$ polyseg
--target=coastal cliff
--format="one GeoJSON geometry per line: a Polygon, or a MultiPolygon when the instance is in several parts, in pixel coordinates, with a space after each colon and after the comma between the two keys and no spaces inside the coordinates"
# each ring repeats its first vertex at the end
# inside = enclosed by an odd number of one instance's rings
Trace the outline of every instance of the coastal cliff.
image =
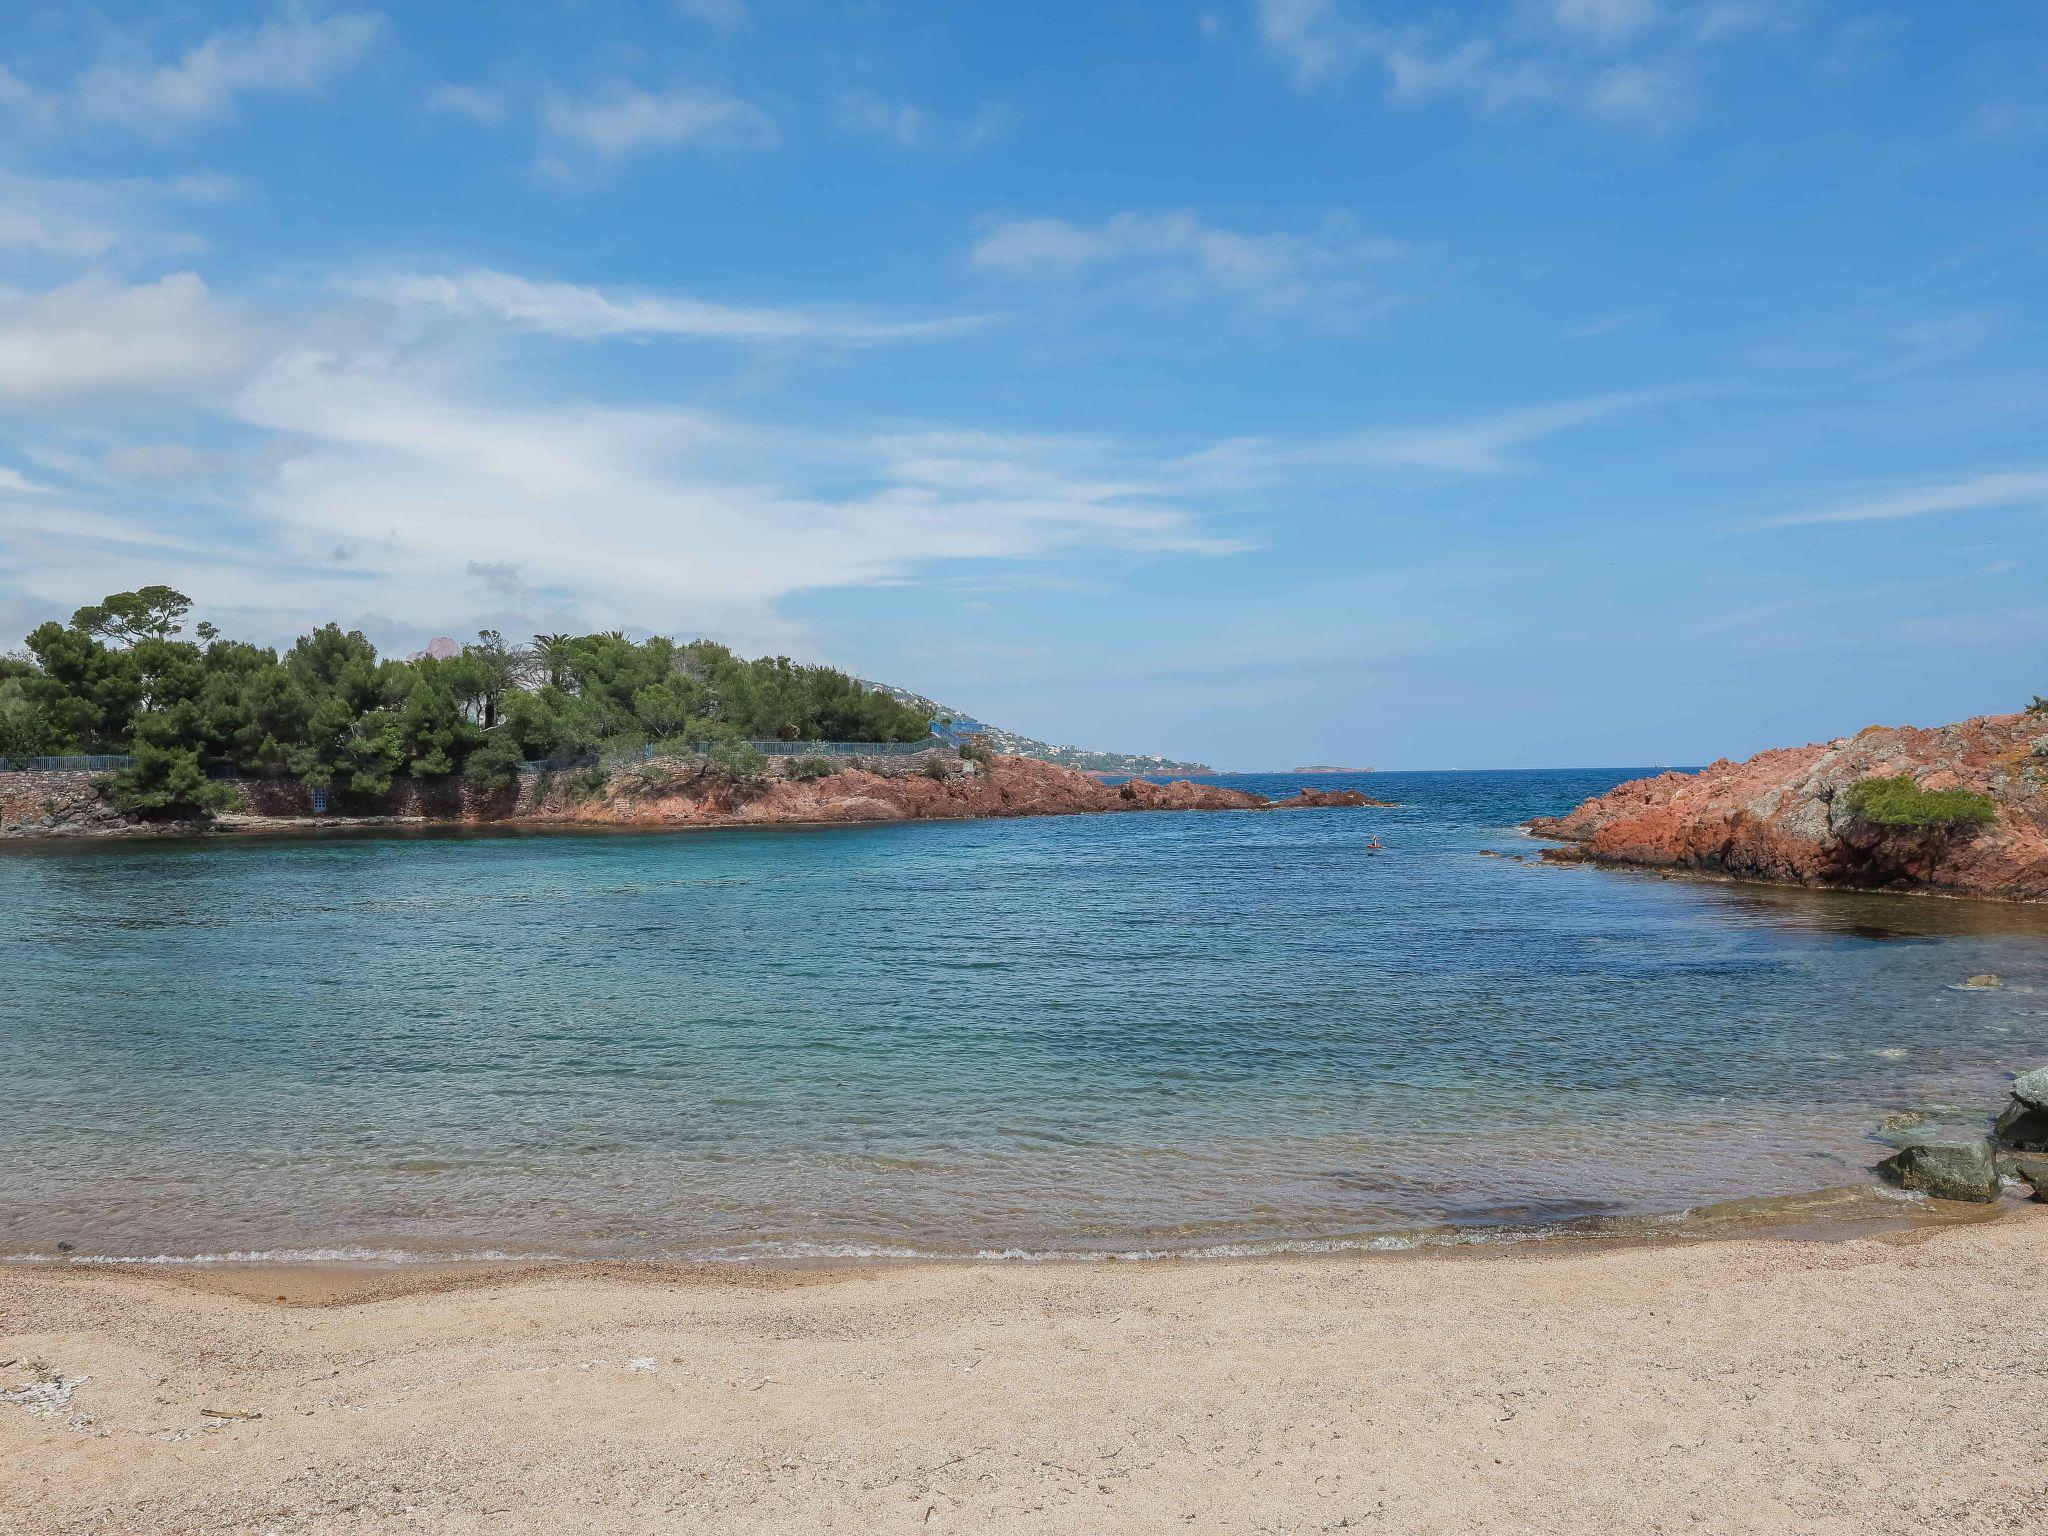
{"type": "Polygon", "coordinates": [[[1721,760],[1695,773],[1670,772],[1625,783],[1560,817],[1533,819],[1526,829],[1573,845],[1544,852],[1547,859],[1695,870],[1778,883],[1921,891],[2025,901],[2048,900],[2048,720],[2030,712],[1980,717],[1938,728],[1874,727],[1830,742],[1767,751],[1741,762],[1721,760]],[[1858,813],[1852,785],[1902,777],[1922,793],[1955,792],[1989,801],[1977,825],[1892,826],[1858,813]]]}
{"type": "Polygon", "coordinates": [[[1111,785],[1090,774],[1031,759],[998,755],[985,762],[946,756],[941,777],[900,761],[870,760],[815,779],[795,777],[780,762],[758,777],[736,777],[688,760],[659,758],[607,773],[529,774],[509,789],[481,788],[458,779],[403,781],[384,795],[316,816],[307,789],[291,781],[234,780],[235,805],[208,821],[140,819],[119,814],[104,795],[104,776],[76,773],[0,775],[0,839],[283,830],[389,823],[466,825],[651,827],[882,822],[1189,810],[1252,810],[1384,805],[1356,791],[1305,789],[1283,800],[1218,785],[1140,780],[1111,785]]]}

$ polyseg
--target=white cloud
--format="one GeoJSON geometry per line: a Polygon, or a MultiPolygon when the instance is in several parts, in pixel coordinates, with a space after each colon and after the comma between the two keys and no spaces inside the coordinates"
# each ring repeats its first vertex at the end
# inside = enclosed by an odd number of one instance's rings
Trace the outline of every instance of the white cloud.
{"type": "Polygon", "coordinates": [[[98,392],[156,391],[227,378],[249,367],[255,355],[251,331],[240,319],[216,305],[198,275],[182,271],[148,284],[125,287],[94,276],[43,294],[0,293],[0,398],[35,400],[98,392]]]}
{"type": "Polygon", "coordinates": [[[468,608],[478,587],[472,564],[515,570],[589,621],[760,634],[776,625],[775,603],[800,590],[900,582],[937,562],[1049,558],[1091,548],[1221,554],[1240,546],[1207,535],[1147,477],[1115,471],[1116,447],[1087,439],[1037,439],[954,433],[899,433],[871,436],[765,431],[694,412],[571,404],[542,409],[493,403],[406,358],[289,351],[252,378],[233,403],[241,421],[290,437],[297,450],[254,488],[247,509],[281,563],[314,564],[338,545],[349,549],[348,580],[376,579],[380,605],[420,620],[468,608]]]}
{"type": "Polygon", "coordinates": [[[1433,54],[1418,44],[1393,44],[1383,50],[1382,59],[1388,73],[1390,98],[1400,104],[1420,104],[1442,96],[1466,96],[1490,113],[1556,97],[1560,86],[1547,68],[1533,62],[1502,57],[1488,41],[1474,39],[1448,52],[1433,54]]]}
{"type": "Polygon", "coordinates": [[[1369,46],[1370,35],[1346,20],[1334,0],[1257,0],[1256,25],[1263,42],[1291,65],[1298,84],[1309,86],[1349,69],[1369,46]]]}
{"type": "Polygon", "coordinates": [[[483,125],[495,125],[503,120],[507,112],[506,102],[500,94],[475,86],[455,84],[444,84],[432,89],[427,98],[427,105],[431,111],[464,117],[483,125]]]}
{"type": "Polygon", "coordinates": [[[901,321],[854,314],[791,309],[729,306],[672,295],[533,280],[484,268],[453,274],[401,274],[353,283],[354,290],[399,308],[426,307],[548,334],[584,340],[670,336],[754,342],[811,342],[867,344],[951,335],[982,323],[976,316],[901,321]]]}
{"type": "Polygon", "coordinates": [[[1028,278],[1069,278],[1096,267],[1143,267],[1148,292],[1157,298],[1184,299],[1203,292],[1225,291],[1265,307],[1285,308],[1315,297],[1354,297],[1369,265],[1403,253],[1398,242],[1365,238],[1337,227],[1312,236],[1288,233],[1250,235],[1209,225],[1190,210],[1159,213],[1122,212],[1098,225],[1082,225],[1055,218],[1010,219],[994,225],[973,248],[969,260],[975,269],[1028,278]]]}
{"type": "Polygon", "coordinates": [[[678,88],[653,92],[616,81],[595,96],[578,100],[558,93],[549,96],[543,108],[543,125],[559,146],[612,160],[637,152],[691,145],[710,147],[769,148],[777,143],[780,135],[772,118],[752,103],[714,92],[678,88]]]}
{"type": "Polygon", "coordinates": [[[43,496],[51,494],[50,488],[30,481],[18,471],[8,466],[0,465],[0,494],[43,496]]]}
{"type": "Polygon", "coordinates": [[[249,92],[305,93],[358,62],[383,27],[380,15],[347,12],[317,18],[289,5],[255,28],[216,32],[170,63],[105,60],[85,71],[76,85],[80,109],[89,118],[152,132],[223,117],[232,110],[236,97],[249,92]]]}
{"type": "Polygon", "coordinates": [[[1956,512],[2048,502],[2048,471],[2011,471],[1980,474],[1956,481],[1911,487],[1832,507],[1767,519],[1764,526],[1798,526],[1887,521],[1956,512]]]}

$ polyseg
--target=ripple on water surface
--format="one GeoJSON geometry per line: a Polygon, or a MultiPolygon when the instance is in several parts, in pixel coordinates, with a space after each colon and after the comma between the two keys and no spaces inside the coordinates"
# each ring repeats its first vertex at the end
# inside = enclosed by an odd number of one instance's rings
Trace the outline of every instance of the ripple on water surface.
{"type": "MultiPolygon", "coordinates": [[[[187,1258],[204,1254],[514,1254],[810,1257],[1300,1251],[1510,1238],[1550,1229],[1633,1232],[1659,1213],[1864,1183],[1876,1121],[1905,1107],[1991,1108],[2009,1071],[2048,1054],[2048,914],[2023,908],[1696,883],[1481,857],[1482,848],[1526,849],[1512,828],[1632,775],[1609,773],[1379,774],[1367,782],[1396,808],[638,835],[416,836],[23,848],[0,855],[0,1050],[10,1065],[10,1113],[0,1120],[0,1252],[187,1258]],[[1998,991],[1950,990],[1979,971],[2002,976],[1998,991]]],[[[1283,794],[1299,781],[1234,780],[1283,794]]]]}

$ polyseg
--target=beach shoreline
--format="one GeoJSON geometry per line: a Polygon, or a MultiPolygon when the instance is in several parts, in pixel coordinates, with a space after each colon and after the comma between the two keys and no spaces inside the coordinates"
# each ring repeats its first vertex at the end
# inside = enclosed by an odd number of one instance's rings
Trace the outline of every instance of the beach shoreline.
{"type": "Polygon", "coordinates": [[[2022,1530],[2048,1512],[2026,1404],[2042,1379],[2032,1342],[2048,1210],[2012,1204],[1991,1220],[1837,1241],[1753,1237],[1134,1264],[916,1264],[810,1269],[615,1265],[386,1277],[349,1289],[290,1274],[0,1266],[0,1393],[34,1375],[42,1396],[0,1404],[0,1524],[19,1531],[486,1531],[554,1525],[580,1531],[1043,1530],[1847,1531],[2022,1530]]]}

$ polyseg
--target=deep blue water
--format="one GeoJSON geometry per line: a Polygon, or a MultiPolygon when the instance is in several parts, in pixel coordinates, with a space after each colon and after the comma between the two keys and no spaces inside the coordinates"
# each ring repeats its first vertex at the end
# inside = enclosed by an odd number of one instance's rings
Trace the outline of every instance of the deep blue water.
{"type": "MultiPolygon", "coordinates": [[[[0,1253],[164,1254],[370,1250],[759,1255],[895,1252],[1127,1251],[1370,1239],[1377,1234],[1654,1213],[1864,1180],[1877,1118],[1910,1105],[1996,1106],[2006,1073],[2048,1057],[2048,913],[1986,904],[1782,891],[1538,864],[1515,822],[1569,806],[1635,771],[1325,775],[1401,802],[1394,810],[1155,814],[843,828],[17,846],[0,853],[0,1253]],[[1983,970],[2005,979],[1996,993],[1949,989],[1983,970]]],[[[1228,779],[1283,794],[1299,779],[1228,779]]]]}

